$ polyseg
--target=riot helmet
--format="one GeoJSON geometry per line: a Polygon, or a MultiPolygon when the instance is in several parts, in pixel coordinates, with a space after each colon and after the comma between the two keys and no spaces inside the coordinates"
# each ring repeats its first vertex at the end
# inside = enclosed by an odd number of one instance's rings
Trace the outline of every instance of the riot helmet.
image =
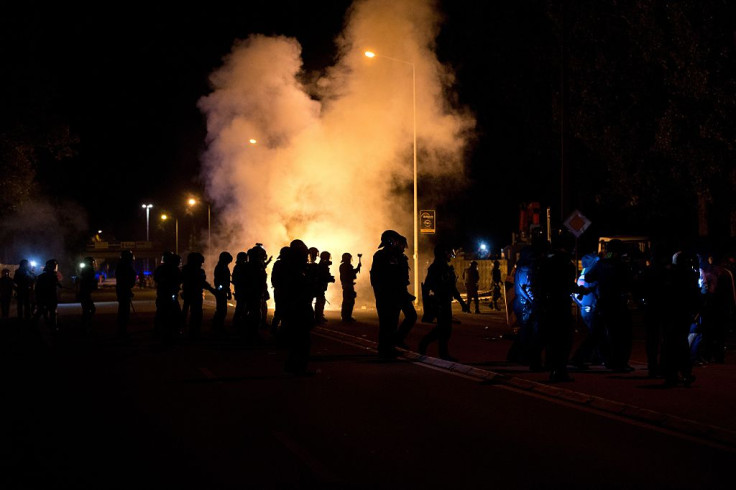
{"type": "Polygon", "coordinates": [[[229,252],[225,251],[224,251],[220,253],[219,258],[219,262],[228,264],[232,262],[233,261],[233,257],[232,256],[229,252]]]}

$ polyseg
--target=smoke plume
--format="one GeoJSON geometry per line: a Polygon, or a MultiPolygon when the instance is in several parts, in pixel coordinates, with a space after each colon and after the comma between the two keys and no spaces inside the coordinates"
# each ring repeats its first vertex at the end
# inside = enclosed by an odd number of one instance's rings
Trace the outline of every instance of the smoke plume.
{"type": "MultiPolygon", "coordinates": [[[[344,31],[337,39],[338,60],[317,76],[303,72],[300,45],[296,39],[279,36],[254,35],[235,42],[223,65],[210,75],[212,92],[199,100],[199,108],[207,117],[208,147],[203,163],[203,173],[218,232],[217,249],[208,251],[213,258],[223,249],[235,254],[261,241],[272,255],[295,238],[332,254],[334,276],[342,253],[365,253],[366,274],[383,229],[395,229],[407,237],[411,254],[413,233],[412,202],[414,118],[415,113],[419,176],[456,176],[465,170],[462,158],[467,136],[475,124],[471,115],[450,105],[453,75],[433,54],[441,18],[432,0],[364,0],[355,2],[347,13],[344,31]],[[376,52],[376,58],[365,57],[365,50],[376,52]]],[[[357,286],[367,286],[365,274],[357,286]]]]}

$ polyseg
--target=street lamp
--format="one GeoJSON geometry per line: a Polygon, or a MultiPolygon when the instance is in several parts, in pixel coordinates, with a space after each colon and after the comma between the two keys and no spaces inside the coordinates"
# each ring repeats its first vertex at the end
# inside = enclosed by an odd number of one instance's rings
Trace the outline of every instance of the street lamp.
{"type": "MultiPolygon", "coordinates": [[[[178,243],[178,218],[174,218],[175,220],[175,252],[177,256],[179,254],[178,243]]],[[[161,216],[161,220],[166,221],[166,220],[171,218],[172,217],[166,214],[162,214],[161,216]]]]}
{"type": "Polygon", "coordinates": [[[150,214],[150,209],[154,206],[151,204],[142,204],[142,208],[146,210],[146,241],[149,241],[149,234],[150,214]]]}
{"type": "MultiPolygon", "coordinates": [[[[208,249],[211,249],[211,207],[209,203],[207,203],[207,207],[208,213],[207,215],[208,219],[208,249]]],[[[198,204],[198,201],[194,198],[189,198],[187,202],[187,204],[191,207],[192,207],[198,204]]]]}
{"type": "MultiPolygon", "coordinates": [[[[418,221],[417,176],[417,153],[416,130],[416,86],[415,63],[382,55],[379,57],[409,65],[412,67],[412,91],[413,113],[413,238],[414,286],[414,294],[418,303],[419,293],[419,269],[418,265],[419,261],[418,252],[418,221]]],[[[373,58],[377,57],[376,53],[371,51],[365,51],[365,56],[369,58],[373,58]]]]}

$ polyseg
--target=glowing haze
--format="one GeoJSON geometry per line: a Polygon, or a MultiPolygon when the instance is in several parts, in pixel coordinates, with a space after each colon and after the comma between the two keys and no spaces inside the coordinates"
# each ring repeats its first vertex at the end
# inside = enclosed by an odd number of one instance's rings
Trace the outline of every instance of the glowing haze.
{"type": "MultiPolygon", "coordinates": [[[[336,276],[342,253],[351,252],[357,265],[357,253],[364,253],[364,271],[358,281],[360,303],[361,289],[368,286],[367,270],[383,229],[395,229],[409,239],[408,255],[413,249],[412,191],[413,167],[413,136],[412,63],[416,72],[416,121],[419,179],[424,175],[457,175],[465,170],[462,158],[467,134],[475,126],[471,115],[451,107],[445,96],[451,94],[452,74],[436,58],[433,50],[441,19],[433,2],[425,0],[365,0],[355,2],[348,12],[344,31],[337,40],[339,54],[334,64],[315,77],[302,71],[301,47],[296,39],[278,36],[254,35],[236,42],[221,67],[210,75],[212,92],[198,101],[208,125],[208,150],[204,156],[203,169],[208,197],[213,203],[217,247],[207,254],[214,259],[221,249],[235,254],[261,242],[272,255],[295,238],[332,254],[332,273],[336,276]],[[363,55],[367,49],[377,54],[373,59],[363,55]]],[[[333,307],[339,308],[339,280],[327,293],[333,307]]]]}

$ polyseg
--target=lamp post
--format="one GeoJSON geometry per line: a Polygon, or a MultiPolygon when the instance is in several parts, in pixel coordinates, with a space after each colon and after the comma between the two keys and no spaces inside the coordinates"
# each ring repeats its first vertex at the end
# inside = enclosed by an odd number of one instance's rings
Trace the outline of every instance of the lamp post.
{"type": "MultiPolygon", "coordinates": [[[[380,57],[385,59],[402,63],[411,66],[412,72],[412,93],[413,115],[413,244],[414,280],[414,295],[417,299],[414,301],[418,302],[419,294],[419,276],[418,229],[418,213],[417,170],[417,153],[416,130],[416,84],[415,63],[382,55],[380,57]]],[[[369,58],[377,57],[376,53],[371,51],[365,51],[365,56],[369,58]]]]}
{"type": "Polygon", "coordinates": [[[150,209],[154,206],[151,204],[142,204],[142,208],[146,210],[146,241],[150,241],[149,239],[149,235],[150,213],[150,209]]]}
{"type": "MultiPolygon", "coordinates": [[[[174,218],[175,222],[175,252],[177,256],[179,254],[178,243],[179,238],[178,237],[178,218],[174,218]]],[[[164,222],[172,217],[166,214],[162,214],[161,218],[164,222]]]]}
{"type": "MultiPolygon", "coordinates": [[[[209,203],[207,205],[208,231],[208,249],[211,249],[211,207],[209,203]]],[[[192,207],[198,204],[197,199],[193,198],[188,198],[187,204],[192,207]]]]}

